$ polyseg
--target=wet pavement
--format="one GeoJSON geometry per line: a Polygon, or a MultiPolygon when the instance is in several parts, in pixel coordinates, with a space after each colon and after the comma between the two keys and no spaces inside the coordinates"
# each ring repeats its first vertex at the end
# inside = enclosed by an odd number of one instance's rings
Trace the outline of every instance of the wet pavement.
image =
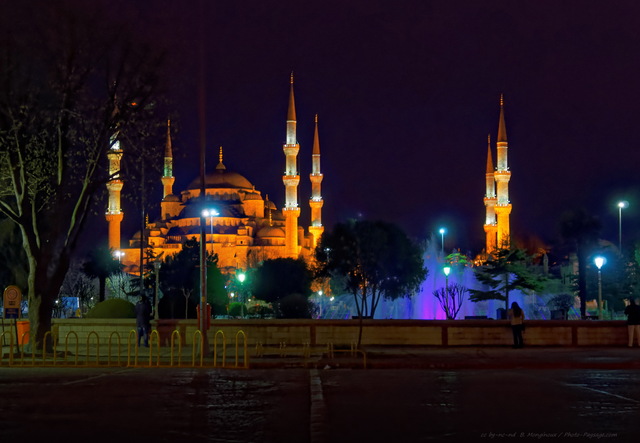
{"type": "MultiPolygon", "coordinates": [[[[637,381],[640,367],[640,348],[535,348],[513,349],[505,347],[365,347],[366,354],[337,349],[333,356],[317,349],[305,354],[293,349],[250,358],[250,369],[150,367],[54,367],[6,366],[6,356],[0,369],[0,432],[3,437],[31,441],[44,439],[71,442],[103,442],[126,438],[145,441],[238,442],[349,442],[514,441],[635,442],[640,431],[640,385],[637,381]],[[368,370],[362,370],[365,355],[368,370]]],[[[141,364],[148,357],[140,354],[141,364]]]]}

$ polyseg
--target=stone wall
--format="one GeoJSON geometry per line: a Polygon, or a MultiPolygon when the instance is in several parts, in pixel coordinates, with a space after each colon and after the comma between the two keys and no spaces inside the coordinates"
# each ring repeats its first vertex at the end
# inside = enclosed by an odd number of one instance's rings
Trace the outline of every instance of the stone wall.
{"type": "MultiPolygon", "coordinates": [[[[429,346],[507,346],[512,344],[512,335],[507,321],[495,320],[363,320],[362,345],[429,346]]],[[[250,346],[260,343],[264,345],[301,345],[305,344],[323,346],[331,343],[337,346],[354,344],[358,340],[359,320],[214,320],[208,333],[209,340],[213,342],[214,338],[221,343],[223,337],[227,345],[234,344],[237,336],[241,345],[243,338],[237,331],[244,331],[250,346]]],[[[532,320],[526,322],[525,344],[532,346],[624,346],[627,342],[627,330],[625,321],[590,321],[532,320]]],[[[111,342],[116,345],[118,338],[125,345],[135,327],[135,319],[108,320],[92,319],[54,319],[54,328],[60,344],[64,345],[65,340],[74,345],[76,338],[82,346],[89,339],[95,342],[97,335],[101,344],[111,342]]],[[[196,320],[161,320],[159,324],[152,322],[153,328],[158,330],[160,340],[163,345],[169,345],[173,330],[178,330],[183,344],[191,344],[197,327],[196,320]]]]}

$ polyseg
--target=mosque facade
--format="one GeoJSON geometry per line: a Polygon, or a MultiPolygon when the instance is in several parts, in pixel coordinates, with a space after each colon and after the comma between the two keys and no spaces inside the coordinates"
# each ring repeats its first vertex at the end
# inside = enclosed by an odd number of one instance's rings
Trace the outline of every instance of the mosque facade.
{"type": "Polygon", "coordinates": [[[254,267],[264,260],[285,257],[310,259],[323,232],[321,184],[323,177],[320,167],[320,148],[317,116],[312,150],[311,195],[309,201],[311,220],[307,231],[299,224],[300,210],[298,199],[298,188],[300,177],[297,167],[300,147],[296,135],[296,116],[293,81],[291,75],[288,110],[286,124],[286,141],[283,147],[285,170],[283,177],[286,201],[280,210],[244,176],[227,168],[224,163],[222,147],[218,155],[218,163],[214,171],[205,175],[203,196],[200,176],[192,181],[186,189],[178,193],[174,192],[173,159],[170,122],[168,122],[164,157],[163,184],[163,197],[160,203],[160,218],[154,222],[147,223],[143,232],[139,232],[123,246],[119,227],[124,217],[120,204],[120,193],[124,185],[119,173],[121,159],[125,153],[117,140],[113,141],[108,157],[111,180],[107,185],[109,200],[106,218],[109,228],[109,246],[122,262],[125,272],[139,274],[141,253],[163,259],[179,252],[187,239],[204,240],[208,252],[217,254],[219,268],[227,274],[254,267]]]}

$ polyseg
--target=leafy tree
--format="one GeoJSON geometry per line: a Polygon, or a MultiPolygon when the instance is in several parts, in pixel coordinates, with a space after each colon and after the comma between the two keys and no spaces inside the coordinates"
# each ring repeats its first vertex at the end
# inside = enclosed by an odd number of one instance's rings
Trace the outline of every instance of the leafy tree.
{"type": "MultiPolygon", "coordinates": [[[[186,318],[195,316],[195,307],[198,303],[194,298],[194,294],[199,294],[200,282],[200,254],[199,242],[194,239],[189,239],[184,243],[180,252],[173,256],[166,259],[160,269],[160,287],[164,295],[162,303],[161,316],[175,318],[179,316],[186,318]],[[176,310],[177,299],[182,301],[176,310]]],[[[218,261],[217,255],[211,255],[207,254],[206,260],[207,266],[207,300],[212,306],[212,314],[226,314],[227,297],[224,282],[224,278],[217,265],[218,261]]]]}
{"type": "Polygon", "coordinates": [[[285,258],[266,260],[252,273],[250,285],[253,296],[257,299],[272,303],[277,318],[310,318],[311,305],[308,299],[312,292],[311,287],[313,276],[305,261],[301,259],[285,258]]]}
{"type": "Polygon", "coordinates": [[[392,299],[413,295],[419,288],[427,273],[422,257],[422,250],[417,244],[410,240],[404,232],[395,225],[381,221],[352,221],[337,224],[331,232],[327,232],[323,235],[316,251],[316,258],[319,263],[319,276],[330,276],[338,281],[342,288],[353,295],[359,316],[373,316],[381,298],[392,299]]]}
{"type": "Polygon", "coordinates": [[[87,260],[83,263],[82,270],[91,279],[98,279],[99,285],[98,302],[101,302],[105,300],[106,288],[106,281],[108,277],[120,271],[122,267],[120,261],[114,258],[112,250],[107,247],[104,246],[93,249],[89,254],[87,260]]]}
{"type": "Polygon", "coordinates": [[[436,297],[448,320],[452,320],[455,319],[462,306],[465,295],[468,290],[466,287],[457,283],[447,284],[446,288],[439,288],[432,293],[436,297]]]}
{"type": "Polygon", "coordinates": [[[562,237],[566,240],[572,243],[578,259],[578,293],[580,301],[580,310],[582,319],[586,317],[587,281],[587,265],[589,257],[593,249],[596,245],[601,228],[601,224],[597,218],[591,215],[585,209],[575,209],[566,212],[562,215],[560,223],[560,229],[562,237]]]}
{"type": "MultiPolygon", "coordinates": [[[[35,349],[42,348],[44,334],[51,329],[53,303],[61,287],[80,234],[97,196],[103,193],[108,180],[107,155],[116,133],[132,138],[139,136],[135,126],[145,121],[156,120],[154,102],[159,60],[154,51],[133,42],[124,26],[115,26],[99,5],[80,2],[40,2],[37,9],[13,8],[5,11],[0,18],[4,38],[0,45],[0,211],[19,226],[28,265],[28,293],[30,326],[35,349]]],[[[28,8],[32,2],[22,2],[28,8]]]]}
{"type": "Polygon", "coordinates": [[[501,300],[505,301],[505,310],[509,305],[509,293],[514,290],[539,290],[541,286],[540,280],[535,276],[529,272],[525,265],[527,258],[525,251],[521,249],[498,249],[494,254],[490,256],[483,266],[478,267],[474,269],[474,274],[477,280],[483,285],[490,289],[483,290],[469,289],[471,302],[477,302],[487,300],[501,300]]]}

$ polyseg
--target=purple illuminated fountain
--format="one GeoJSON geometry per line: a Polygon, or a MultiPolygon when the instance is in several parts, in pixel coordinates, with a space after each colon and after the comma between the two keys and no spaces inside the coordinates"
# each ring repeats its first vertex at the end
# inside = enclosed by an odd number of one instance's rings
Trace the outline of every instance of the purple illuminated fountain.
{"type": "MultiPolygon", "coordinates": [[[[434,241],[430,241],[424,256],[424,261],[429,274],[417,294],[410,298],[403,298],[393,301],[381,300],[375,314],[375,319],[412,319],[445,320],[446,316],[437,299],[433,294],[434,290],[446,287],[447,279],[443,271],[445,264],[442,254],[434,241]]],[[[456,319],[475,318],[497,318],[497,310],[505,306],[503,301],[493,300],[474,303],[469,300],[467,293],[456,319]]],[[[548,318],[548,309],[542,299],[536,295],[525,295],[519,291],[511,291],[509,295],[509,303],[516,301],[524,310],[527,318],[548,318]]],[[[352,295],[342,295],[335,297],[331,304],[322,309],[321,318],[340,318],[347,319],[356,314],[352,295]]],[[[447,284],[457,283],[469,289],[482,289],[475,278],[472,266],[452,265],[447,284]]]]}

